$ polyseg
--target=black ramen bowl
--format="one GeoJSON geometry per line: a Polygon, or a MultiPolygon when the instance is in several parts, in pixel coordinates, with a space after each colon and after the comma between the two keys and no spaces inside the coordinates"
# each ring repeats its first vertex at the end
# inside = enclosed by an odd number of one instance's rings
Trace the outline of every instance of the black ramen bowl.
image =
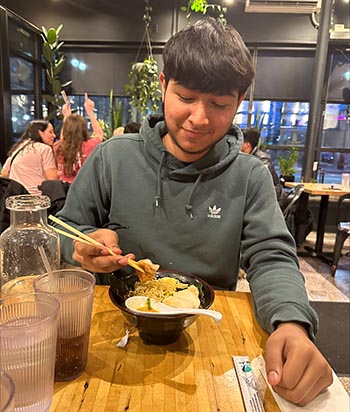
{"type": "MultiPolygon", "coordinates": [[[[140,336],[144,343],[148,344],[163,345],[172,343],[178,340],[183,330],[193,323],[198,315],[166,315],[162,316],[158,315],[153,317],[148,314],[145,316],[131,312],[125,305],[125,301],[129,296],[129,292],[134,289],[134,284],[139,280],[135,273],[119,279],[115,274],[111,278],[111,285],[109,291],[109,295],[112,301],[122,312],[127,321],[137,328],[140,336]]],[[[200,291],[199,296],[201,304],[200,307],[206,309],[210,307],[214,300],[214,292],[211,286],[201,279],[193,275],[188,274],[176,273],[169,271],[159,271],[156,278],[167,277],[177,278],[180,282],[196,286],[200,291]]]]}

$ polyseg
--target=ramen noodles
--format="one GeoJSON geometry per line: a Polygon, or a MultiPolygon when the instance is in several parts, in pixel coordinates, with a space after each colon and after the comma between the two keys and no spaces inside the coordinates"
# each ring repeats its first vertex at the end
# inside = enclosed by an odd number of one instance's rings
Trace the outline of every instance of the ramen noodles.
{"type": "Polygon", "coordinates": [[[168,277],[163,277],[158,279],[153,279],[146,282],[136,282],[134,290],[130,292],[130,296],[144,296],[152,298],[157,301],[162,302],[172,307],[195,308],[200,308],[199,290],[196,286],[182,283],[177,279],[168,277]]]}

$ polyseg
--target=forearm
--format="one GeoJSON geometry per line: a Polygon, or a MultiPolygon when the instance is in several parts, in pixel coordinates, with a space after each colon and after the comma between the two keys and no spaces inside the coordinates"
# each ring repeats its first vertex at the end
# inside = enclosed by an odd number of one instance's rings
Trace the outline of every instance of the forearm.
{"type": "Polygon", "coordinates": [[[89,117],[93,131],[94,132],[96,136],[100,136],[102,141],[103,135],[103,130],[95,115],[93,111],[92,111],[87,112],[87,113],[89,117]]]}

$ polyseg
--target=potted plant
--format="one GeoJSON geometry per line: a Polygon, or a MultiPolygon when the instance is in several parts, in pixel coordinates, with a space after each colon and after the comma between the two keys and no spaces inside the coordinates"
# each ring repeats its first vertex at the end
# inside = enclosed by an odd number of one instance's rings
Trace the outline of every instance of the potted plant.
{"type": "Polygon", "coordinates": [[[63,26],[62,23],[57,29],[53,28],[46,29],[45,27],[42,27],[43,48],[44,61],[46,68],[45,72],[48,83],[48,93],[43,95],[43,97],[48,104],[48,114],[47,119],[51,120],[56,118],[61,120],[63,117],[61,113],[61,108],[64,103],[64,99],[61,95],[61,91],[72,83],[70,80],[63,85],[60,80],[60,75],[65,64],[64,54],[60,51],[64,43],[59,40],[59,34],[63,26]]]}
{"type": "Polygon", "coordinates": [[[136,56],[136,62],[133,62],[129,74],[129,82],[125,88],[126,93],[130,98],[130,105],[138,110],[143,120],[146,117],[149,111],[156,112],[158,111],[159,104],[161,101],[161,92],[159,82],[159,77],[157,63],[153,56],[149,29],[151,18],[152,7],[149,5],[149,1],[145,0],[145,13],[143,17],[143,20],[145,24],[145,31],[144,38],[146,38],[147,54],[142,62],[137,62],[138,56],[136,56]]]}
{"type": "Polygon", "coordinates": [[[289,150],[289,155],[285,156],[281,156],[278,158],[278,162],[280,171],[280,177],[282,181],[282,179],[285,181],[294,182],[295,179],[294,174],[296,171],[295,166],[297,162],[298,158],[298,153],[296,147],[292,145],[290,149],[289,150]]]}

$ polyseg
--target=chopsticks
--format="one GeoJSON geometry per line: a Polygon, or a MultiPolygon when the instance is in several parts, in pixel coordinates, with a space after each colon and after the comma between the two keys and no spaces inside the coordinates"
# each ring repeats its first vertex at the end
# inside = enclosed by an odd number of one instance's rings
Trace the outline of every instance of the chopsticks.
{"type": "MultiPolygon", "coordinates": [[[[98,246],[102,247],[107,249],[110,254],[114,256],[117,256],[112,249],[90,237],[64,222],[55,216],[49,215],[48,217],[49,219],[75,234],[76,236],[55,227],[52,228],[58,233],[65,236],[77,241],[87,244],[98,246]]],[[[141,272],[145,273],[143,268],[141,268],[133,259],[128,259],[128,265],[141,272]]]]}

